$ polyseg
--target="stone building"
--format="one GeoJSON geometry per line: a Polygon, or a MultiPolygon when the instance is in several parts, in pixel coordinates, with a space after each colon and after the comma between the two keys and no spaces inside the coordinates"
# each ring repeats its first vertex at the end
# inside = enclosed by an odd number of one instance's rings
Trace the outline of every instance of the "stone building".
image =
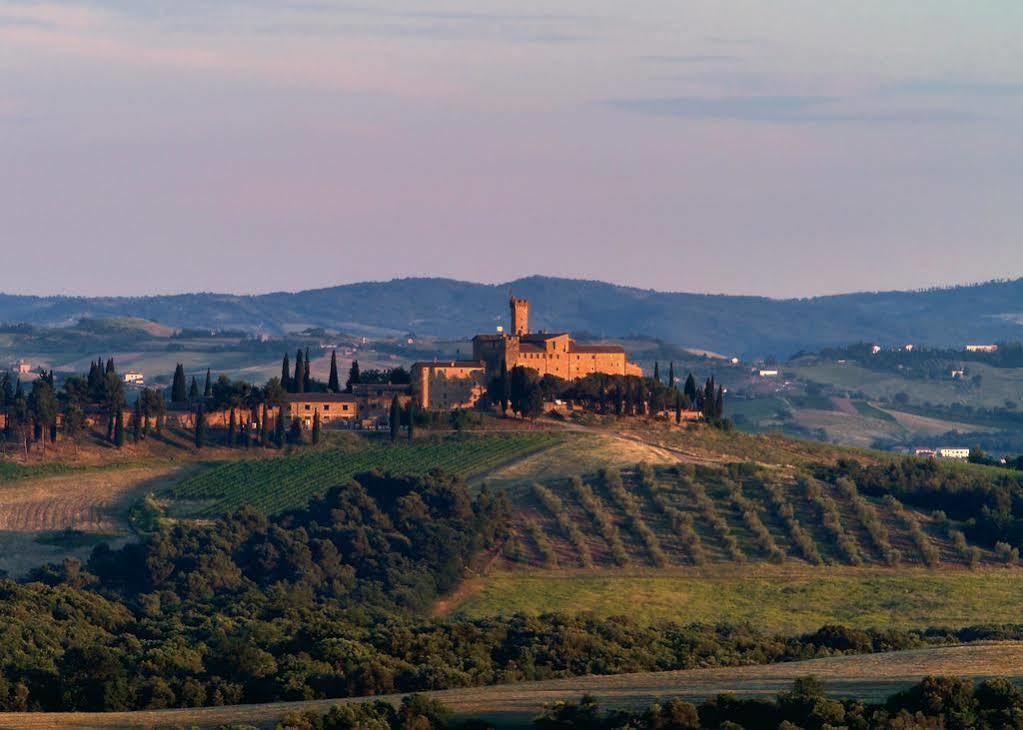
{"type": "Polygon", "coordinates": [[[595,373],[642,376],[642,369],[629,361],[623,348],[613,345],[582,345],[574,341],[568,333],[532,333],[529,329],[529,304],[527,300],[511,297],[509,303],[511,314],[511,328],[510,333],[480,334],[473,337],[473,359],[484,363],[489,377],[500,374],[502,360],[509,371],[516,366],[523,366],[537,371],[541,376],[549,374],[570,381],[595,373]]]}
{"type": "Polygon", "coordinates": [[[320,415],[321,425],[325,426],[331,423],[340,421],[353,422],[359,417],[358,401],[353,394],[316,392],[314,393],[291,393],[286,395],[284,399],[284,414],[288,423],[298,417],[302,422],[304,427],[311,428],[314,415],[318,411],[320,415]]]}
{"type": "Polygon", "coordinates": [[[483,362],[473,361],[445,361],[443,362],[415,362],[412,367],[412,387],[419,407],[425,410],[447,410],[459,408],[473,408],[486,391],[486,370],[483,362]]]}

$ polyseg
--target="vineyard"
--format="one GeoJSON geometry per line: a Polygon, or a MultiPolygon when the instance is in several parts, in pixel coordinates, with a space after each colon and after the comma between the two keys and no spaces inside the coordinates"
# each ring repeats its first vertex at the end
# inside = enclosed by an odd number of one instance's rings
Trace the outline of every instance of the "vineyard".
{"type": "Polygon", "coordinates": [[[507,569],[528,565],[566,568],[663,567],[758,563],[851,566],[977,567],[1018,562],[1018,553],[1007,549],[985,550],[969,542],[962,528],[940,512],[926,514],[902,505],[892,496],[879,499],[863,497],[848,478],[832,483],[805,476],[737,464],[727,467],[682,465],[656,468],[646,465],[622,471],[604,470],[589,478],[554,479],[537,485],[521,496],[521,521],[502,558],[507,569]]]}
{"type": "Polygon", "coordinates": [[[422,440],[415,443],[377,444],[353,451],[337,450],[312,451],[267,459],[242,460],[223,465],[182,481],[170,491],[170,497],[196,505],[189,512],[192,516],[208,517],[224,514],[249,505],[268,515],[304,505],[310,497],[336,485],[343,484],[359,473],[376,469],[402,475],[417,475],[438,469],[467,478],[477,476],[510,461],[547,448],[560,441],[557,435],[544,432],[521,433],[479,436],[456,436],[422,440]]]}

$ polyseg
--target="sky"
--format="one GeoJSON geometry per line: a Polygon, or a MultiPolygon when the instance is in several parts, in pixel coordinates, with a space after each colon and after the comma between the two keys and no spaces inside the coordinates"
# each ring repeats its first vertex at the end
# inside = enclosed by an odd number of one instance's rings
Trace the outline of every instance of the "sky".
{"type": "Polygon", "coordinates": [[[254,293],[411,276],[441,276],[495,283],[534,273],[604,280],[659,290],[801,296],[850,291],[916,288],[1023,275],[1023,7],[1019,0],[354,0],[92,0],[48,2],[0,1],[0,292],[99,295],[210,291],[254,293]]]}

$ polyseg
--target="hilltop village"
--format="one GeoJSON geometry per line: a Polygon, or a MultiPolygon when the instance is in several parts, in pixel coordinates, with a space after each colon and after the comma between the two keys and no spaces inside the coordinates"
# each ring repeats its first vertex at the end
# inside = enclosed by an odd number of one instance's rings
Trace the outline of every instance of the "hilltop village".
{"type": "Polygon", "coordinates": [[[529,326],[530,306],[526,299],[509,297],[510,328],[472,338],[472,359],[421,361],[384,371],[362,371],[354,360],[342,384],[335,350],[326,382],[313,377],[308,350],[296,352],[294,364],[286,353],[279,374],[260,387],[207,372],[202,386],[194,375],[188,383],[183,365],[177,365],[170,388],[131,387],[138,396],[130,403],[127,390],[141,379],[141,372],[118,373],[113,360],[92,362],[87,375],[65,377],[59,385],[53,372],[42,372],[27,387],[18,374],[0,376],[0,423],[5,443],[15,443],[27,453],[35,443],[44,447],[63,436],[76,441],[91,431],[105,432],[105,438],[117,446],[166,428],[192,431],[197,447],[208,440],[206,429],[227,430],[227,445],[276,444],[310,438],[316,443],[322,428],[398,429],[441,424],[459,426],[469,412],[533,418],[546,413],[562,417],[577,410],[626,416],[648,416],[680,423],[701,419],[720,420],[723,414],[723,390],[711,380],[699,388],[691,374],[683,383],[670,366],[666,383],[657,370],[648,378],[620,346],[580,344],[568,333],[532,332],[529,326]]]}

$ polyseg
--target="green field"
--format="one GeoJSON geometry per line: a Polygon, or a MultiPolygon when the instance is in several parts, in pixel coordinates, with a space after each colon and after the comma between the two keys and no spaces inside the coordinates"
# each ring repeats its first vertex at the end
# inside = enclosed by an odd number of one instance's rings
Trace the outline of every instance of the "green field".
{"type": "Polygon", "coordinates": [[[1023,572],[1019,569],[993,569],[980,572],[952,571],[936,572],[919,569],[848,568],[840,567],[791,569],[760,566],[730,571],[716,569],[712,574],[693,571],[606,572],[602,574],[535,572],[529,574],[499,573],[479,580],[473,593],[453,610],[454,615],[477,617],[523,613],[534,615],[549,612],[591,612],[599,616],[628,615],[636,620],[720,623],[749,621],[766,631],[794,633],[814,630],[825,624],[838,624],[862,628],[949,626],[1019,622],[1023,613],[1023,572]]]}
{"type": "Polygon", "coordinates": [[[559,442],[560,436],[547,432],[520,433],[482,436],[466,435],[424,439],[411,444],[400,442],[394,445],[379,442],[354,450],[328,449],[265,459],[247,459],[226,464],[187,479],[175,486],[169,493],[175,499],[201,502],[202,506],[193,514],[207,517],[225,514],[248,504],[269,515],[304,505],[309,498],[333,486],[343,484],[359,473],[375,469],[401,474],[416,475],[439,469],[468,479],[515,459],[547,448],[559,442]]]}

